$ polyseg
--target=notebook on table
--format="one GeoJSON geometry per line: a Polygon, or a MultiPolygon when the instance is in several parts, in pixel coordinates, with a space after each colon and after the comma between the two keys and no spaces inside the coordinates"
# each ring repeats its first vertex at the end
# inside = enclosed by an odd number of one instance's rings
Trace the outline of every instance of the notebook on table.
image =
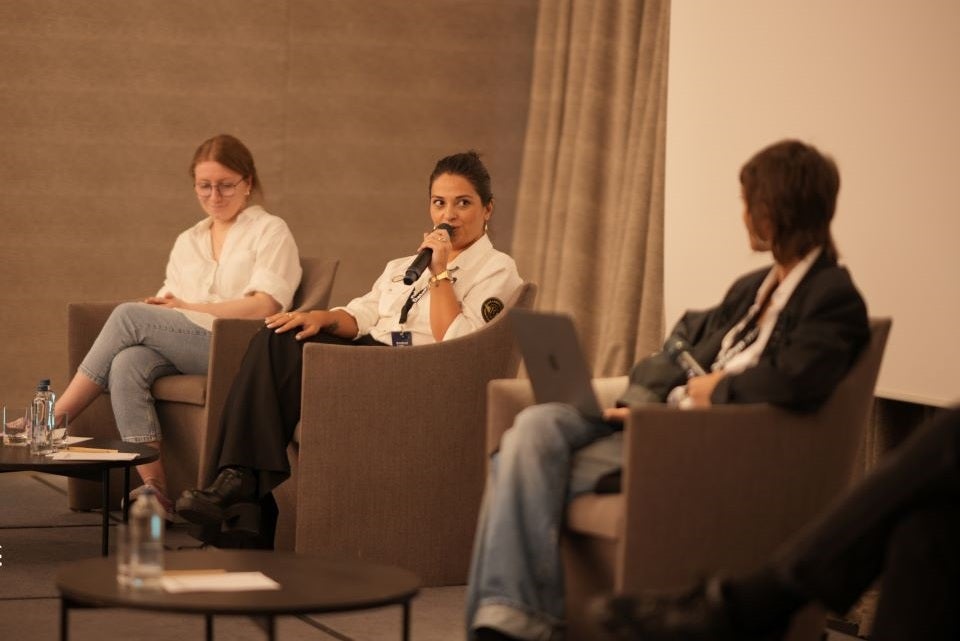
{"type": "Polygon", "coordinates": [[[559,402],[573,406],[584,416],[590,418],[602,418],[602,410],[592,385],[592,375],[584,356],[572,318],[566,315],[514,308],[509,313],[510,324],[520,349],[537,403],[559,402]]]}

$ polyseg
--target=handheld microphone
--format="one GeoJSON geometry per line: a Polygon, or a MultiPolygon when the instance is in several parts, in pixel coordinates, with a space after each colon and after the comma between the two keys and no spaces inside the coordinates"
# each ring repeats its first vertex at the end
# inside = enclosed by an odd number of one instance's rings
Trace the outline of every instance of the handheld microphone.
{"type": "Polygon", "coordinates": [[[670,338],[665,345],[665,351],[672,361],[681,367],[685,372],[688,379],[697,376],[704,376],[706,372],[696,359],[689,352],[690,346],[683,338],[670,338]]]}
{"type": "MultiPolygon", "coordinates": [[[[404,284],[410,285],[416,282],[421,276],[423,272],[429,265],[432,258],[433,249],[425,248],[419,252],[406,271],[403,280],[404,284]]],[[[439,229],[446,230],[452,239],[454,231],[453,227],[446,223],[441,223],[433,229],[439,229]]]]}

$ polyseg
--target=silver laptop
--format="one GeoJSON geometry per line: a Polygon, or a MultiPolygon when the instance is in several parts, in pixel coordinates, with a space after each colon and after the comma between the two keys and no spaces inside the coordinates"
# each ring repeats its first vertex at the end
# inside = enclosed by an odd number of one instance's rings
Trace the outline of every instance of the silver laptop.
{"type": "Polygon", "coordinates": [[[587,418],[602,418],[602,412],[592,385],[592,375],[582,351],[572,318],[566,315],[532,311],[514,308],[509,313],[510,324],[520,348],[528,375],[531,380],[535,398],[538,403],[557,402],[571,405],[587,418]]]}

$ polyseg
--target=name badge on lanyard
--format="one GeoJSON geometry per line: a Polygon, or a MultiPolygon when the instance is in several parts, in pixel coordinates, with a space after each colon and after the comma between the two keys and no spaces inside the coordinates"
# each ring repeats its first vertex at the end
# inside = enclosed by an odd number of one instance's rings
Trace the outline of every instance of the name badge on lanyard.
{"type": "Polygon", "coordinates": [[[412,346],[412,333],[409,331],[393,331],[391,334],[393,346],[412,346]]]}

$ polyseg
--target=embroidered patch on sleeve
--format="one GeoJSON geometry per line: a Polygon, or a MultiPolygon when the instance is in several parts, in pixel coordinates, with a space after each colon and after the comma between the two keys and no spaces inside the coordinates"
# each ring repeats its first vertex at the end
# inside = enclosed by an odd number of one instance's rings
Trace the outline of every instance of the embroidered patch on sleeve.
{"type": "Polygon", "coordinates": [[[504,304],[499,298],[491,297],[484,301],[481,308],[482,316],[485,322],[488,322],[497,316],[504,308],[504,304]]]}

